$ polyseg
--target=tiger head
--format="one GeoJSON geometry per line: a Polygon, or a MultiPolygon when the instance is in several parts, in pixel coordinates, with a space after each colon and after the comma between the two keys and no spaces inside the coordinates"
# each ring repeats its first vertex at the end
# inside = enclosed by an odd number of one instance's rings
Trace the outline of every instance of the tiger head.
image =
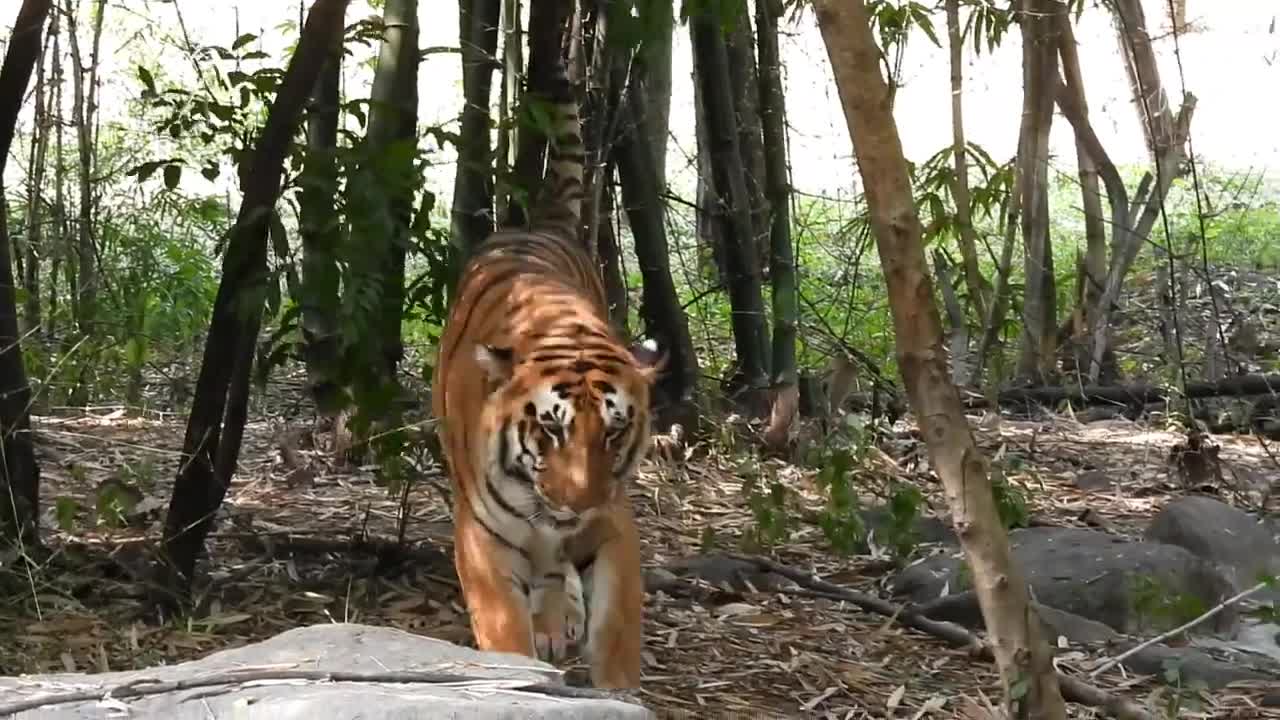
{"type": "Polygon", "coordinates": [[[488,439],[483,450],[490,492],[498,495],[516,513],[542,526],[572,528],[590,511],[614,500],[625,488],[646,453],[649,440],[650,388],[667,361],[651,341],[618,351],[630,357],[592,358],[585,353],[569,363],[554,363],[539,357],[536,351],[522,358],[511,349],[478,344],[475,358],[487,377],[489,394],[481,419],[483,434],[488,439]]]}

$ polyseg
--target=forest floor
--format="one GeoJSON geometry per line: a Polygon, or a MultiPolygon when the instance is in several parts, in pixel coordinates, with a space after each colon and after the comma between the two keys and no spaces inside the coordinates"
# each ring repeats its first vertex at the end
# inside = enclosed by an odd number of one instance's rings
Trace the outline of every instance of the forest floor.
{"type": "MultiPolygon", "coordinates": [[[[0,577],[0,674],[124,670],[189,660],[305,625],[343,621],[385,625],[467,645],[472,640],[452,565],[447,483],[422,457],[410,459],[419,476],[402,495],[377,482],[374,468],[336,467],[323,443],[316,444],[297,380],[282,378],[255,405],[235,476],[213,534],[198,593],[201,617],[154,624],[144,615],[148,556],[170,496],[186,416],[172,413],[129,414],[117,407],[51,411],[34,419],[45,509],[42,522],[53,556],[40,574],[0,577]],[[114,514],[102,502],[112,496],[127,500],[123,523],[101,522],[114,514]],[[406,550],[396,550],[402,514],[406,550]]],[[[650,592],[645,609],[644,677],[640,697],[662,717],[733,718],[995,717],[983,708],[1000,696],[995,667],[941,641],[821,593],[789,586],[650,592]]],[[[884,585],[897,566],[882,548],[849,557],[834,553],[814,519],[824,505],[814,470],[729,449],[721,437],[698,447],[683,462],[649,461],[632,490],[648,574],[712,549],[738,551],[759,520],[743,486],[744,476],[775,478],[794,492],[798,507],[781,542],[755,552],[843,587],[888,599],[884,585]]],[[[1102,527],[1134,538],[1167,501],[1186,493],[1170,476],[1165,458],[1183,436],[1158,424],[1117,418],[1084,424],[1068,413],[1027,420],[970,418],[982,449],[999,463],[1009,484],[1023,490],[1031,524],[1102,527]]],[[[1057,655],[1058,669],[1148,706],[1156,717],[1280,718],[1280,708],[1257,707],[1263,688],[1237,687],[1202,695],[1113,669],[1092,679],[1086,674],[1106,658],[1074,650],[1057,655]]],[[[922,461],[923,447],[901,422],[880,447],[867,452],[851,476],[865,507],[881,501],[889,481],[915,485],[925,497],[922,515],[947,518],[945,498],[922,461]]],[[[1254,349],[1280,346],[1280,287],[1265,274],[1223,272],[1227,307],[1259,319],[1254,349]]],[[[1158,312],[1137,299],[1119,317],[1126,376],[1145,377],[1159,352],[1158,312]]],[[[1230,477],[1276,478],[1280,452],[1253,435],[1214,435],[1230,477]]],[[[1182,328],[1187,337],[1203,337],[1212,299],[1192,292],[1182,328]]],[[[1102,717],[1097,711],[1074,704],[1072,718],[1102,717]]],[[[584,673],[577,661],[569,663],[570,682],[584,673]]],[[[1255,363],[1248,371],[1275,371],[1255,363]]]]}
{"type": "MultiPolygon", "coordinates": [[[[391,626],[463,644],[471,639],[451,563],[449,512],[439,476],[415,483],[403,498],[376,484],[371,469],[338,470],[280,419],[253,422],[247,430],[241,464],[213,539],[202,596],[206,617],[157,625],[143,621],[140,582],[146,543],[158,533],[183,432],[182,417],[131,417],[119,410],[38,419],[47,525],[51,543],[80,570],[31,576],[29,592],[0,599],[0,674],[121,670],[182,661],[265,638],[301,625],[347,621],[391,626]],[[119,529],[97,524],[95,506],[103,482],[113,478],[143,491],[136,524],[119,529]],[[374,554],[353,551],[359,537],[394,540],[403,503],[410,554],[380,567],[374,554]]],[[[646,607],[643,700],[663,717],[730,718],[992,717],[982,708],[1000,695],[995,667],[933,638],[842,602],[792,588],[684,594],[650,593],[646,607]]],[[[1120,419],[1084,425],[1061,417],[1033,422],[974,423],[975,434],[988,454],[1023,458],[1007,480],[1025,491],[1033,524],[1080,526],[1083,510],[1121,534],[1134,534],[1161,505],[1179,492],[1167,476],[1165,457],[1180,435],[1120,419]],[[1124,491],[1086,493],[1075,484],[1085,456],[1093,467],[1125,476],[1124,491]]],[[[685,464],[648,463],[632,492],[642,530],[646,568],[662,567],[713,546],[734,550],[755,520],[736,463],[718,452],[696,452],[685,464]]],[[[884,556],[836,556],[813,524],[797,519],[787,539],[768,553],[777,561],[855,590],[878,596],[892,565],[884,556]]],[[[1280,718],[1280,711],[1254,708],[1259,688],[1240,688],[1201,696],[1181,695],[1182,709],[1163,717],[1280,718]]],[[[878,454],[854,475],[859,487],[876,487],[889,477],[917,484],[927,498],[926,515],[947,516],[940,488],[893,450],[878,454]]],[[[1158,710],[1174,696],[1156,680],[1112,671],[1090,681],[1158,710]]],[[[1274,473],[1274,463],[1256,439],[1247,436],[1218,436],[1226,466],[1245,472],[1274,473]]],[[[763,469],[796,490],[804,506],[821,507],[812,470],[767,460],[763,469]]],[[[1057,658],[1061,672],[1082,675],[1104,658],[1073,651],[1057,658]]],[[[1076,705],[1072,717],[1101,717],[1076,705]]]]}

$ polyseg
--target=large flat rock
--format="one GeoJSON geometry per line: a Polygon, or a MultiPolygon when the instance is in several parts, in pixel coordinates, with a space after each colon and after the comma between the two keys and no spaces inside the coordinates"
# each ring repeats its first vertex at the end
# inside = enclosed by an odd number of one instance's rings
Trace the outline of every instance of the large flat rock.
{"type": "Polygon", "coordinates": [[[408,720],[519,719],[572,720],[580,719],[637,720],[656,717],[651,711],[622,697],[565,697],[575,691],[563,685],[561,673],[546,663],[512,654],[482,652],[394,629],[353,624],[330,624],[292,629],[260,643],[217,652],[198,660],[142,670],[94,674],[53,674],[0,678],[0,716],[24,720],[58,720],[116,718],[171,720],[408,720]],[[101,700],[106,691],[140,681],[195,681],[225,674],[274,671],[324,671],[388,676],[394,673],[427,673],[466,677],[458,682],[358,682],[307,680],[265,680],[179,689],[159,694],[101,700]],[[16,703],[74,692],[89,692],[96,698],[49,705],[6,716],[4,708],[16,703]],[[552,687],[550,692],[528,687],[535,684],[552,687]]]}

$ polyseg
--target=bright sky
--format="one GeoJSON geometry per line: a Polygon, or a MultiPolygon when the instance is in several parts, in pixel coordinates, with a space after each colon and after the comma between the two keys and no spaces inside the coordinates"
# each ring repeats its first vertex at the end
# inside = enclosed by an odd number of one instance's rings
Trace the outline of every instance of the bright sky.
{"type": "MultiPolygon", "coordinates": [[[[1280,7],[1272,0],[1190,0],[1189,18],[1203,30],[1179,39],[1184,77],[1180,76],[1162,0],[1144,0],[1165,84],[1175,104],[1184,85],[1200,99],[1191,129],[1195,151],[1208,163],[1239,171],[1280,170],[1280,132],[1273,121],[1280,113],[1280,38],[1274,30],[1280,7]],[[1198,14],[1211,9],[1218,11],[1209,18],[1198,14]]],[[[808,192],[839,193],[856,182],[849,143],[824,48],[810,12],[783,39],[794,182],[808,192]]],[[[1113,160],[1120,164],[1144,161],[1144,146],[1108,13],[1090,4],[1077,31],[1093,123],[1113,160]]],[[[131,65],[163,53],[163,72],[190,77],[190,63],[172,47],[160,50],[162,37],[179,37],[174,4],[152,0],[112,0],[104,44],[107,77],[116,80],[103,91],[105,119],[122,119],[126,109],[120,99],[139,90],[131,65]]],[[[1015,28],[995,54],[974,59],[968,51],[965,79],[966,126],[970,140],[984,146],[996,159],[1006,159],[1014,153],[1021,105],[1020,37],[1015,28]]],[[[908,49],[895,113],[907,154],[913,160],[923,160],[950,142],[948,61],[946,51],[933,46],[922,34],[915,34],[908,49]]],[[[297,38],[280,23],[299,18],[298,0],[196,2],[176,0],[193,42],[229,45],[239,31],[262,33],[262,50],[273,53],[297,38]]],[[[677,27],[669,167],[679,188],[691,178],[686,171],[694,148],[691,65],[687,27],[677,27]]],[[[422,123],[446,123],[456,118],[462,103],[458,54],[431,54],[421,68],[420,115],[422,123]]],[[[457,46],[457,6],[449,0],[421,0],[421,46],[457,46]]],[[[1052,145],[1060,171],[1071,172],[1074,167],[1074,146],[1069,126],[1060,115],[1055,118],[1052,145]]],[[[348,64],[345,70],[348,95],[370,80],[371,68],[348,64]]],[[[0,0],[0,22],[11,23],[20,0],[0,0]]],[[[453,174],[451,164],[432,174],[438,190],[446,190],[453,174]]],[[[372,12],[365,0],[353,0],[347,22],[372,12]]],[[[939,14],[934,21],[945,42],[944,18],[939,14]]]]}

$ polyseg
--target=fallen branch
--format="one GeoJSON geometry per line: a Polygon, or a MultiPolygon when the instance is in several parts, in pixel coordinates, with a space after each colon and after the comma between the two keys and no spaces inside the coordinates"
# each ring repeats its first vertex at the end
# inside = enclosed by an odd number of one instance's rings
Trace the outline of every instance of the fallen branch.
{"type": "MultiPolygon", "coordinates": [[[[1030,404],[1051,405],[1065,401],[1081,404],[1143,404],[1167,400],[1173,392],[1170,388],[1144,383],[1126,385],[1107,385],[1059,387],[1051,386],[1006,389],[999,392],[998,401],[1001,405],[1030,404]]],[[[1213,382],[1189,382],[1186,387],[1186,397],[1191,398],[1262,395],[1280,391],[1280,375],[1244,375],[1213,382]]],[[[988,402],[980,395],[965,398],[965,404],[972,408],[985,406],[988,402]]]]}
{"type": "MultiPolygon", "coordinates": [[[[995,660],[990,647],[971,631],[957,624],[929,619],[912,608],[903,608],[887,601],[828,582],[802,571],[762,557],[745,555],[726,554],[734,559],[755,565],[758,569],[774,573],[790,580],[805,588],[830,598],[846,601],[862,609],[888,617],[904,626],[921,631],[943,640],[954,646],[968,650],[971,656],[990,662],[995,660]]],[[[1121,720],[1156,720],[1154,716],[1140,704],[1116,695],[1059,672],[1058,679],[1064,699],[1100,709],[1121,720]]]]}
{"type": "Polygon", "coordinates": [[[1224,609],[1261,590],[1269,585],[1270,581],[1263,581],[1222,601],[1199,616],[1179,626],[1138,644],[1095,668],[1089,673],[1089,677],[1095,677],[1125,660],[1147,648],[1171,638],[1197,625],[1219,613],[1224,609]]]}
{"type": "Polygon", "coordinates": [[[312,670],[266,670],[259,669],[227,672],[180,680],[162,681],[152,678],[139,678],[112,686],[50,694],[0,705],[0,718],[53,705],[95,701],[108,697],[119,699],[158,695],[191,689],[252,682],[294,680],[321,682],[417,684],[489,687],[525,692],[566,699],[614,700],[634,704],[642,704],[628,693],[573,687],[545,682],[496,678],[483,678],[447,673],[396,671],[377,673],[312,670]]]}
{"type": "Polygon", "coordinates": [[[347,539],[326,538],[285,532],[277,533],[248,533],[232,532],[216,534],[216,538],[238,541],[260,552],[273,555],[283,552],[314,554],[332,553],[345,554],[365,553],[373,555],[384,562],[405,561],[411,560],[424,565],[451,564],[449,557],[438,548],[429,545],[417,547],[390,539],[365,536],[347,539]]]}

